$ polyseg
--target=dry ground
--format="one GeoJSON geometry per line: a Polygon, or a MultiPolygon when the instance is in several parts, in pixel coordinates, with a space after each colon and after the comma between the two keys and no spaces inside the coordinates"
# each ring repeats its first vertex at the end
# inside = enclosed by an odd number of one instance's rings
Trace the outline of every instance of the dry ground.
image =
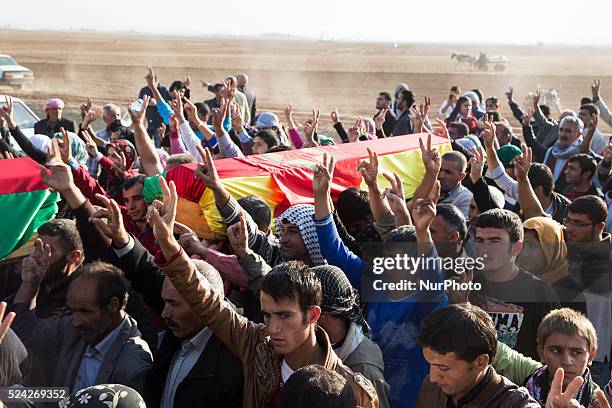
{"type": "MultiPolygon", "coordinates": [[[[436,106],[445,98],[451,85],[458,84],[464,89],[480,88],[485,96],[496,95],[501,99],[509,84],[514,85],[517,99],[522,102],[526,93],[539,85],[543,87],[561,86],[561,100],[564,108],[577,108],[581,97],[590,95],[590,83],[594,77],[601,78],[603,85],[602,95],[612,101],[612,48],[580,48],[472,45],[401,44],[396,49],[392,44],[334,43],[330,42],[182,37],[159,37],[138,35],[64,32],[9,31],[0,31],[0,52],[10,54],[35,72],[35,84],[20,90],[0,90],[21,97],[39,113],[45,100],[54,96],[64,98],[72,115],[81,102],[89,96],[98,104],[113,101],[125,106],[144,84],[145,64],[153,64],[164,85],[189,73],[193,81],[193,100],[209,99],[212,95],[199,87],[199,80],[217,81],[229,74],[247,72],[258,95],[258,108],[280,113],[283,105],[291,101],[298,112],[298,119],[304,118],[306,112],[315,107],[322,109],[322,129],[330,129],[329,111],[336,106],[345,121],[357,114],[371,116],[374,112],[374,100],[380,90],[392,91],[397,83],[406,81],[419,96],[430,96],[436,106]],[[452,52],[475,54],[484,50],[490,55],[506,55],[511,61],[505,73],[459,72],[450,58],[452,52]]],[[[503,113],[511,115],[505,103],[503,113]]]]}

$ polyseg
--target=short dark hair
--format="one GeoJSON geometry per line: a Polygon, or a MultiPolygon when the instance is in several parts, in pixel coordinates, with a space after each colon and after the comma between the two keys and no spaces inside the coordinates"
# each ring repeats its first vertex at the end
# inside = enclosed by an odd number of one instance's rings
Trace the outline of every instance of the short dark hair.
{"type": "Polygon", "coordinates": [[[519,216],[514,212],[504,209],[491,209],[484,212],[479,215],[475,223],[475,228],[494,228],[503,229],[507,231],[510,237],[510,242],[522,242],[524,237],[522,222],[519,216]]]}
{"type": "Polygon", "coordinates": [[[288,151],[293,150],[290,146],[284,145],[278,145],[273,147],[268,150],[268,153],[272,153],[288,151]]]}
{"type": "Polygon", "coordinates": [[[274,131],[266,129],[267,130],[262,130],[258,132],[255,136],[261,138],[268,147],[269,148],[271,148],[278,145],[279,144],[276,133],[274,131]]]}
{"type": "Polygon", "coordinates": [[[580,110],[587,110],[590,114],[591,115],[597,114],[598,115],[600,114],[600,110],[597,106],[592,103],[581,104],[580,110]]]}
{"type": "Polygon", "coordinates": [[[540,104],[542,105],[539,105],[541,111],[544,116],[549,116],[550,114],[550,108],[549,106],[545,104],[540,104]]]}
{"type": "Polygon", "coordinates": [[[68,253],[77,250],[83,251],[83,244],[78,230],[76,224],[73,220],[65,219],[53,219],[39,227],[38,232],[39,236],[58,237],[59,239],[59,243],[63,252],[68,253]]]}
{"type": "Polygon", "coordinates": [[[73,282],[79,279],[93,279],[97,281],[97,305],[101,308],[106,307],[114,296],[119,300],[121,309],[125,309],[128,300],[129,282],[125,279],[124,274],[120,269],[108,263],[99,261],[95,261],[84,265],[78,269],[72,281],[73,282]]]}
{"type": "Polygon", "coordinates": [[[591,222],[596,223],[607,222],[608,210],[605,201],[599,197],[594,195],[587,195],[575,199],[568,207],[568,212],[576,214],[583,214],[587,216],[591,222]]]}
{"type": "Polygon", "coordinates": [[[200,102],[198,102],[193,105],[196,107],[198,117],[201,119],[210,116],[211,111],[209,106],[207,104],[200,102]]]}
{"type": "Polygon", "coordinates": [[[371,220],[372,214],[369,202],[368,192],[355,187],[351,187],[341,192],[338,198],[336,207],[338,212],[339,217],[344,224],[348,224],[360,220],[364,220],[368,222],[371,220]]]}
{"type": "Polygon", "coordinates": [[[471,92],[473,92],[478,96],[479,100],[479,102],[481,102],[483,101],[483,97],[482,92],[478,89],[472,89],[471,92]]]}
{"type": "Polygon", "coordinates": [[[595,160],[592,156],[585,154],[578,154],[571,156],[568,160],[568,162],[575,163],[579,165],[581,169],[581,173],[589,172],[589,178],[593,176],[596,172],[597,164],[595,160]]]}
{"type": "Polygon", "coordinates": [[[408,106],[411,107],[414,105],[415,101],[415,96],[413,92],[407,89],[402,89],[398,92],[402,95],[403,101],[404,99],[407,103],[408,101],[408,106]]]}
{"type": "Polygon", "coordinates": [[[591,98],[587,97],[583,97],[582,99],[581,97],[580,105],[592,104],[593,102],[593,100],[591,98]]]}
{"type": "Polygon", "coordinates": [[[449,204],[438,204],[436,207],[436,216],[440,216],[445,223],[450,227],[452,231],[457,231],[459,234],[460,241],[466,240],[467,232],[467,227],[465,218],[463,214],[455,205],[449,204]]]}
{"type": "Polygon", "coordinates": [[[177,80],[175,82],[174,80],[170,86],[169,91],[171,93],[176,90],[176,91],[185,90],[187,89],[187,87],[183,81],[177,80]]]}
{"type": "Polygon", "coordinates": [[[489,101],[492,101],[493,103],[497,103],[499,102],[497,97],[495,96],[491,96],[487,98],[486,97],[485,103],[489,101]]]}
{"type": "Polygon", "coordinates": [[[193,163],[196,161],[195,159],[191,154],[187,153],[177,153],[177,154],[170,155],[166,161],[166,167],[174,167],[183,164],[193,163]]]}
{"type": "Polygon", "coordinates": [[[379,96],[381,96],[386,100],[389,102],[392,100],[391,96],[388,92],[384,91],[379,93],[379,96]]]}
{"type": "Polygon", "coordinates": [[[412,243],[416,242],[416,230],[414,226],[410,225],[404,225],[394,229],[387,234],[384,239],[384,243],[412,243]]]}
{"type": "Polygon", "coordinates": [[[461,90],[460,86],[456,85],[452,85],[454,86],[451,86],[450,91],[453,92],[460,93],[461,91],[461,90]]]}
{"type": "Polygon", "coordinates": [[[449,161],[457,164],[460,172],[465,172],[467,167],[467,160],[464,154],[460,152],[456,151],[452,151],[445,153],[442,157],[443,162],[444,161],[449,161]]]}
{"type": "Polygon", "coordinates": [[[312,271],[301,261],[288,261],[274,267],[262,280],[261,287],[261,291],[269,295],[276,301],[283,299],[297,300],[301,310],[306,315],[309,309],[313,307],[321,305],[322,295],[322,291],[320,281],[312,271]]]}
{"type": "Polygon", "coordinates": [[[490,315],[478,307],[468,303],[454,304],[431,312],[423,321],[417,340],[418,344],[431,349],[440,354],[445,354],[453,352],[463,361],[472,362],[480,355],[485,354],[489,356],[489,365],[493,362],[496,354],[497,342],[497,335],[494,323],[490,315]]]}
{"type": "Polygon", "coordinates": [[[144,185],[146,179],[146,175],[140,174],[139,175],[129,178],[124,181],[122,185],[122,190],[127,190],[133,187],[138,184],[144,185]]]}
{"type": "Polygon", "coordinates": [[[251,217],[257,225],[259,229],[262,229],[270,226],[271,220],[271,211],[269,206],[266,201],[261,198],[257,196],[247,196],[241,198],[237,200],[240,205],[251,217]]]}
{"type": "Polygon", "coordinates": [[[550,196],[553,190],[554,186],[554,180],[552,172],[549,167],[541,163],[532,163],[529,169],[528,174],[528,178],[531,185],[534,190],[538,187],[542,187],[543,191],[546,196],[550,196]]]}
{"type": "Polygon", "coordinates": [[[455,129],[459,132],[461,136],[466,137],[469,133],[469,127],[466,123],[459,121],[455,122],[452,122],[448,124],[448,128],[450,129],[451,128],[455,129]]]}
{"type": "Polygon", "coordinates": [[[213,85],[213,91],[216,93],[220,91],[224,88],[224,85],[221,83],[217,83],[213,85]]]}
{"type": "Polygon", "coordinates": [[[289,378],[283,387],[280,402],[280,408],[356,408],[355,396],[349,383],[346,378],[334,371],[319,365],[314,364],[297,369],[289,378]]]}

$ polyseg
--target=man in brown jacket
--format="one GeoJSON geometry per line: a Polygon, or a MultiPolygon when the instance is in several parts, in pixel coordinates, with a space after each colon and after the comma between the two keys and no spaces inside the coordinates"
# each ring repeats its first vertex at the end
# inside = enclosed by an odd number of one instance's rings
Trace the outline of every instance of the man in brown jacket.
{"type": "Polygon", "coordinates": [[[206,281],[199,280],[192,263],[173,236],[177,199],[176,189],[173,182],[168,188],[164,178],[160,176],[159,181],[163,191],[164,203],[155,200],[149,208],[147,218],[159,243],[164,260],[159,261],[160,266],[175,287],[198,316],[243,364],[244,380],[244,407],[259,407],[278,406],[283,385],[294,371],[311,364],[319,364],[340,374],[350,383],[358,406],[367,408],[379,406],[376,392],[369,380],[346,367],[335,354],[325,331],[316,325],[321,312],[321,285],[319,281],[306,265],[298,261],[287,262],[274,268],[263,278],[261,286],[261,308],[265,324],[256,324],[241,316],[223,302],[206,281]]]}
{"type": "Polygon", "coordinates": [[[491,317],[479,307],[468,304],[455,304],[432,312],[425,318],[417,340],[422,347],[424,356],[430,365],[430,373],[423,383],[417,403],[417,408],[435,407],[444,408],[475,408],[479,407],[496,408],[536,408],[540,406],[529,394],[525,388],[519,387],[497,373],[490,365],[495,356],[497,343],[496,331],[491,317]]]}

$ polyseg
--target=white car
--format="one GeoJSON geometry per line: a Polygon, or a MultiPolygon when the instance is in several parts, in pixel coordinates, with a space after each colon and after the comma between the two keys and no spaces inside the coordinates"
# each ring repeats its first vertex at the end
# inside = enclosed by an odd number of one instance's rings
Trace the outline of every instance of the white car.
{"type": "Polygon", "coordinates": [[[33,72],[29,69],[17,63],[11,56],[4,54],[0,54],[0,85],[6,85],[18,88],[25,84],[29,84],[33,82],[34,78],[33,72]]]}
{"type": "MultiPolygon", "coordinates": [[[[31,138],[34,134],[34,126],[40,119],[23,101],[18,98],[13,97],[13,117],[16,124],[19,127],[26,137],[31,138]]],[[[11,138],[11,144],[16,150],[21,151],[22,149],[17,144],[13,138],[11,138]]],[[[4,106],[6,103],[6,96],[0,94],[0,106],[4,106]]]]}

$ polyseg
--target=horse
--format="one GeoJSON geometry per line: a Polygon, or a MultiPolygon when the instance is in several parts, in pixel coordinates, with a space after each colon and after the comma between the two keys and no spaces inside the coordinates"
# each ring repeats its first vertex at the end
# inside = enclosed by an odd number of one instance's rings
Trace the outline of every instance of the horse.
{"type": "Polygon", "coordinates": [[[455,59],[457,60],[455,68],[457,69],[459,68],[464,69],[468,68],[473,68],[476,61],[476,58],[470,55],[453,53],[452,52],[451,59],[455,59]]]}

